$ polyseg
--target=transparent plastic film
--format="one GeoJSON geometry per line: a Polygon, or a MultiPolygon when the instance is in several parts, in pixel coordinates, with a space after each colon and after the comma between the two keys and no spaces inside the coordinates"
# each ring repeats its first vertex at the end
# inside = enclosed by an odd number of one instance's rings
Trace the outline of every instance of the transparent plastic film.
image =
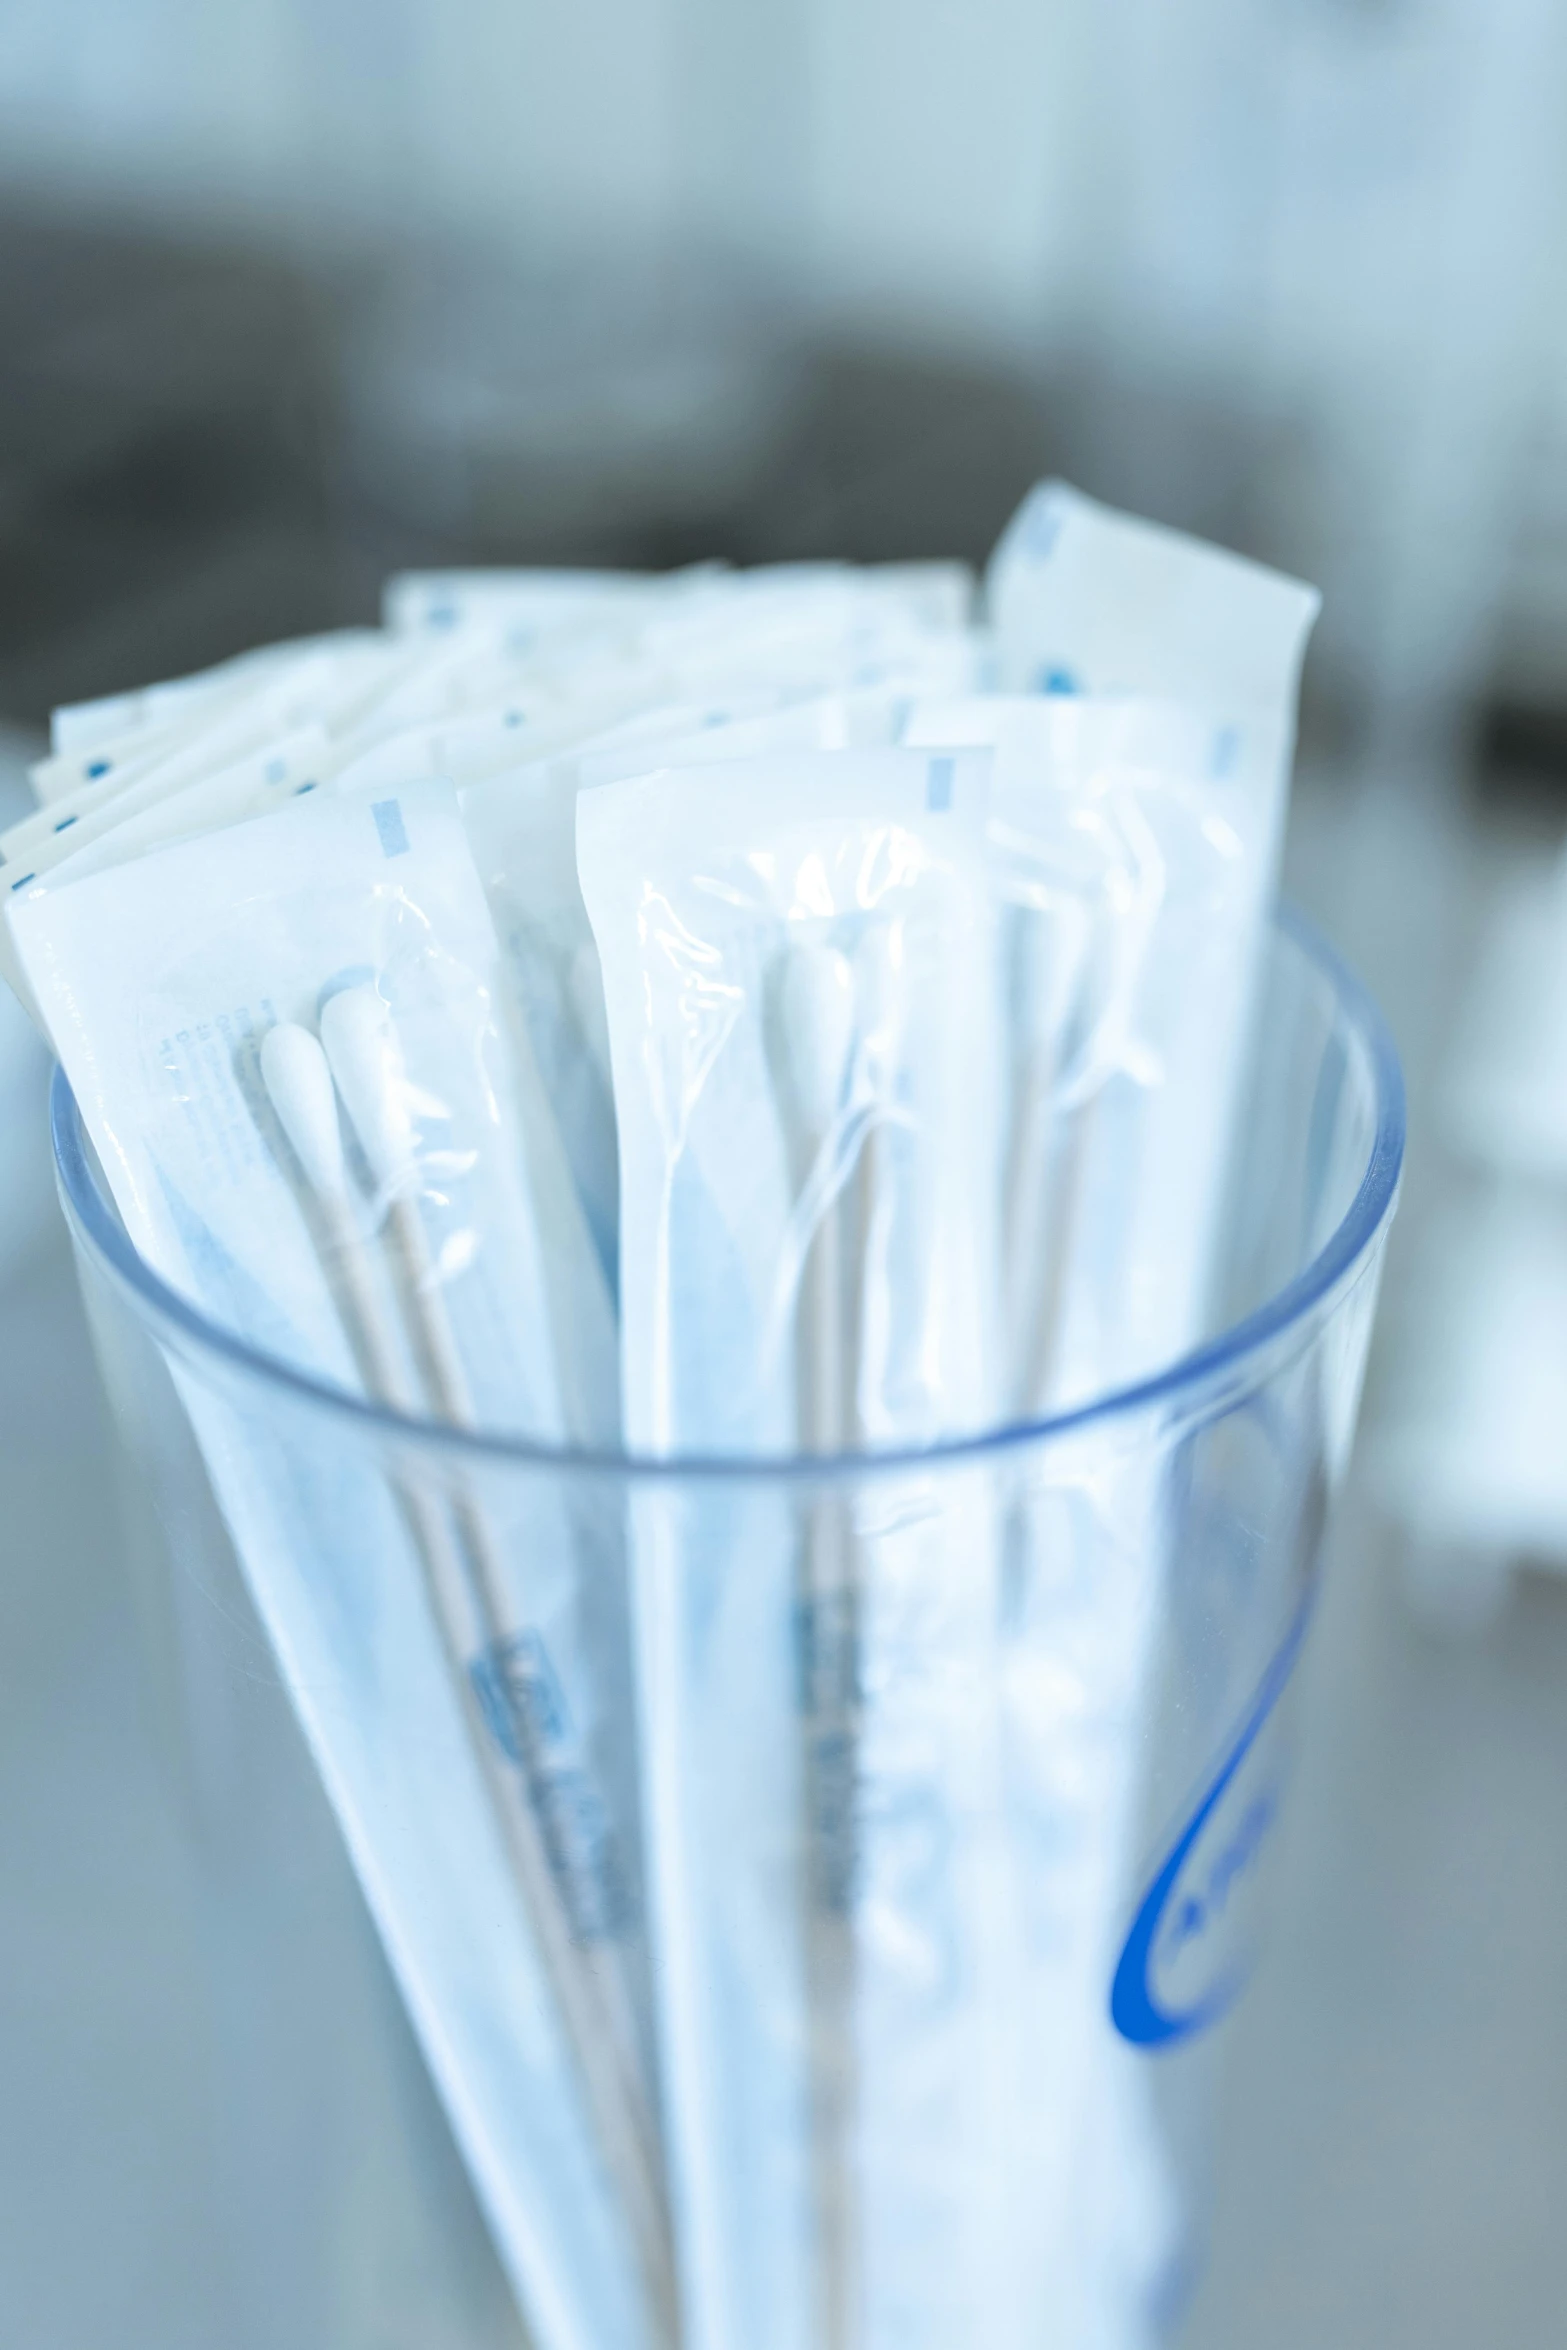
{"type": "Polygon", "coordinates": [[[790,703],[772,686],[725,692],[700,703],[658,704],[468,785],[460,792],[464,821],[495,920],[517,1013],[527,1026],[536,1065],[554,1110],[585,1218],[610,1284],[618,1289],[618,1155],[603,989],[597,950],[579,887],[576,866],[576,801],[581,790],[658,769],[723,764],[792,746],[810,750],[892,743],[905,701],[875,690],[790,703]]]}

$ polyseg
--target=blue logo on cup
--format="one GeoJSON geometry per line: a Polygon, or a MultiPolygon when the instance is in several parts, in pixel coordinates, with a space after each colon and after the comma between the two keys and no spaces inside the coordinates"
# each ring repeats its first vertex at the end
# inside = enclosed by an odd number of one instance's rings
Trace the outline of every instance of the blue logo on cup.
{"type": "Polygon", "coordinates": [[[1245,1980],[1249,1961],[1233,1956],[1234,1935],[1226,1932],[1242,1885],[1250,1875],[1277,1811],[1277,1775],[1245,1769],[1294,1669],[1314,1596],[1309,1586],[1284,1640],[1267,1668],[1245,1720],[1146,1892],[1123,1944],[1111,1987],[1110,2018],[1123,2039],[1147,2049],[1173,2046],[1217,2021],[1233,2002],[1245,1980]],[[1190,1987],[1177,1995],[1167,1987],[1171,1976],[1190,1987]]]}

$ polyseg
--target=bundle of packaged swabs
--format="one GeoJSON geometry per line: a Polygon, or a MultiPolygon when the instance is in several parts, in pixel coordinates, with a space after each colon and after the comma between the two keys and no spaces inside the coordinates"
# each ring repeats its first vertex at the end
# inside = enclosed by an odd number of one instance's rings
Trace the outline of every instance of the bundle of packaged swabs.
{"type": "Polygon", "coordinates": [[[1107,2021],[1107,1984],[1135,1844],[1142,1721],[1162,1570],[1157,1482],[1086,1423],[1041,1470],[986,1435],[1064,1413],[1175,1361],[1207,1330],[1209,1269],[1284,807],[1311,590],[1048,483],[1026,498],[978,584],[956,564],[703,566],[665,576],[504,571],[400,577],[382,626],[262,648],[204,673],[57,712],[33,813],[0,837],[4,967],[59,1055],[130,1242],[157,1277],[241,1344],[215,1356],[165,1332],[171,1376],[540,2350],[929,2350],[1143,2343],[1179,2228],[1171,2165],[1137,2060],[1107,2021]]]}

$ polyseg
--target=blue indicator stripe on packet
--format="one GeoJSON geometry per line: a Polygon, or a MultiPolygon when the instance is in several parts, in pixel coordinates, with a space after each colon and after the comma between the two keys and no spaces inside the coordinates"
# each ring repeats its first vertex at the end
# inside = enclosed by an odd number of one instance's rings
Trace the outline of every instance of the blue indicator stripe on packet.
{"type": "Polygon", "coordinates": [[[410,845],[399,801],[395,800],[372,803],[371,812],[379,837],[383,853],[389,859],[409,852],[410,845]]]}
{"type": "Polygon", "coordinates": [[[952,756],[931,758],[927,763],[926,792],[926,805],[929,812],[948,812],[952,804],[956,762],[952,756]]]}

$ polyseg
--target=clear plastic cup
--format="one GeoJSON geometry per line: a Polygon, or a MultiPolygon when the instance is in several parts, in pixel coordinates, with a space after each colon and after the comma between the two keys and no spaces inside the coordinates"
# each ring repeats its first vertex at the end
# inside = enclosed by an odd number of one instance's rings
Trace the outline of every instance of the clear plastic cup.
{"type": "MultiPolygon", "coordinates": [[[[551,2133],[550,1997],[526,1962],[530,1915],[495,1821],[507,1802],[543,1803],[518,1728],[547,1680],[528,1621],[529,1531],[570,1521],[602,1530],[594,1573],[628,1573],[634,1600],[623,1709],[642,1784],[641,1851],[627,1856],[618,1932],[648,1958],[649,2033],[682,2340],[702,2350],[1144,2344],[1176,2322],[1199,2244],[1209,2066],[1253,1959],[1264,1866],[1282,1789],[1291,1677],[1310,1623],[1325,1513],[1347,1458],[1404,1139],[1398,1062],[1376,1010],[1318,941],[1288,917],[1272,933],[1204,1344],[1161,1374],[1054,1419],[903,1455],[745,1463],[572,1455],[397,1417],[260,1356],[196,1314],[136,1258],[96,1175],[64,1080],[53,1097],[59,1183],[143,1514],[173,1579],[247,1590],[333,1808],[499,2250],[543,2350],[637,2350],[664,2337],[620,2244],[591,2217],[615,2161],[551,2133]],[[392,1495],[403,1510],[484,1519],[506,1588],[482,1626],[443,1613],[408,1542],[356,1536],[392,1495]],[[839,1564],[829,1587],[802,1567],[825,1550],[839,1564]]],[[[411,2132],[404,2172],[419,2176],[417,2099],[377,2089],[378,2132],[411,2132]]],[[[265,2097],[306,2110],[321,2086],[280,2049],[265,2097]]],[[[268,1794],[251,1785],[227,1814],[243,1841],[268,1794]]],[[[454,2262],[450,2292],[483,2301],[473,2260],[454,2262]]]]}

